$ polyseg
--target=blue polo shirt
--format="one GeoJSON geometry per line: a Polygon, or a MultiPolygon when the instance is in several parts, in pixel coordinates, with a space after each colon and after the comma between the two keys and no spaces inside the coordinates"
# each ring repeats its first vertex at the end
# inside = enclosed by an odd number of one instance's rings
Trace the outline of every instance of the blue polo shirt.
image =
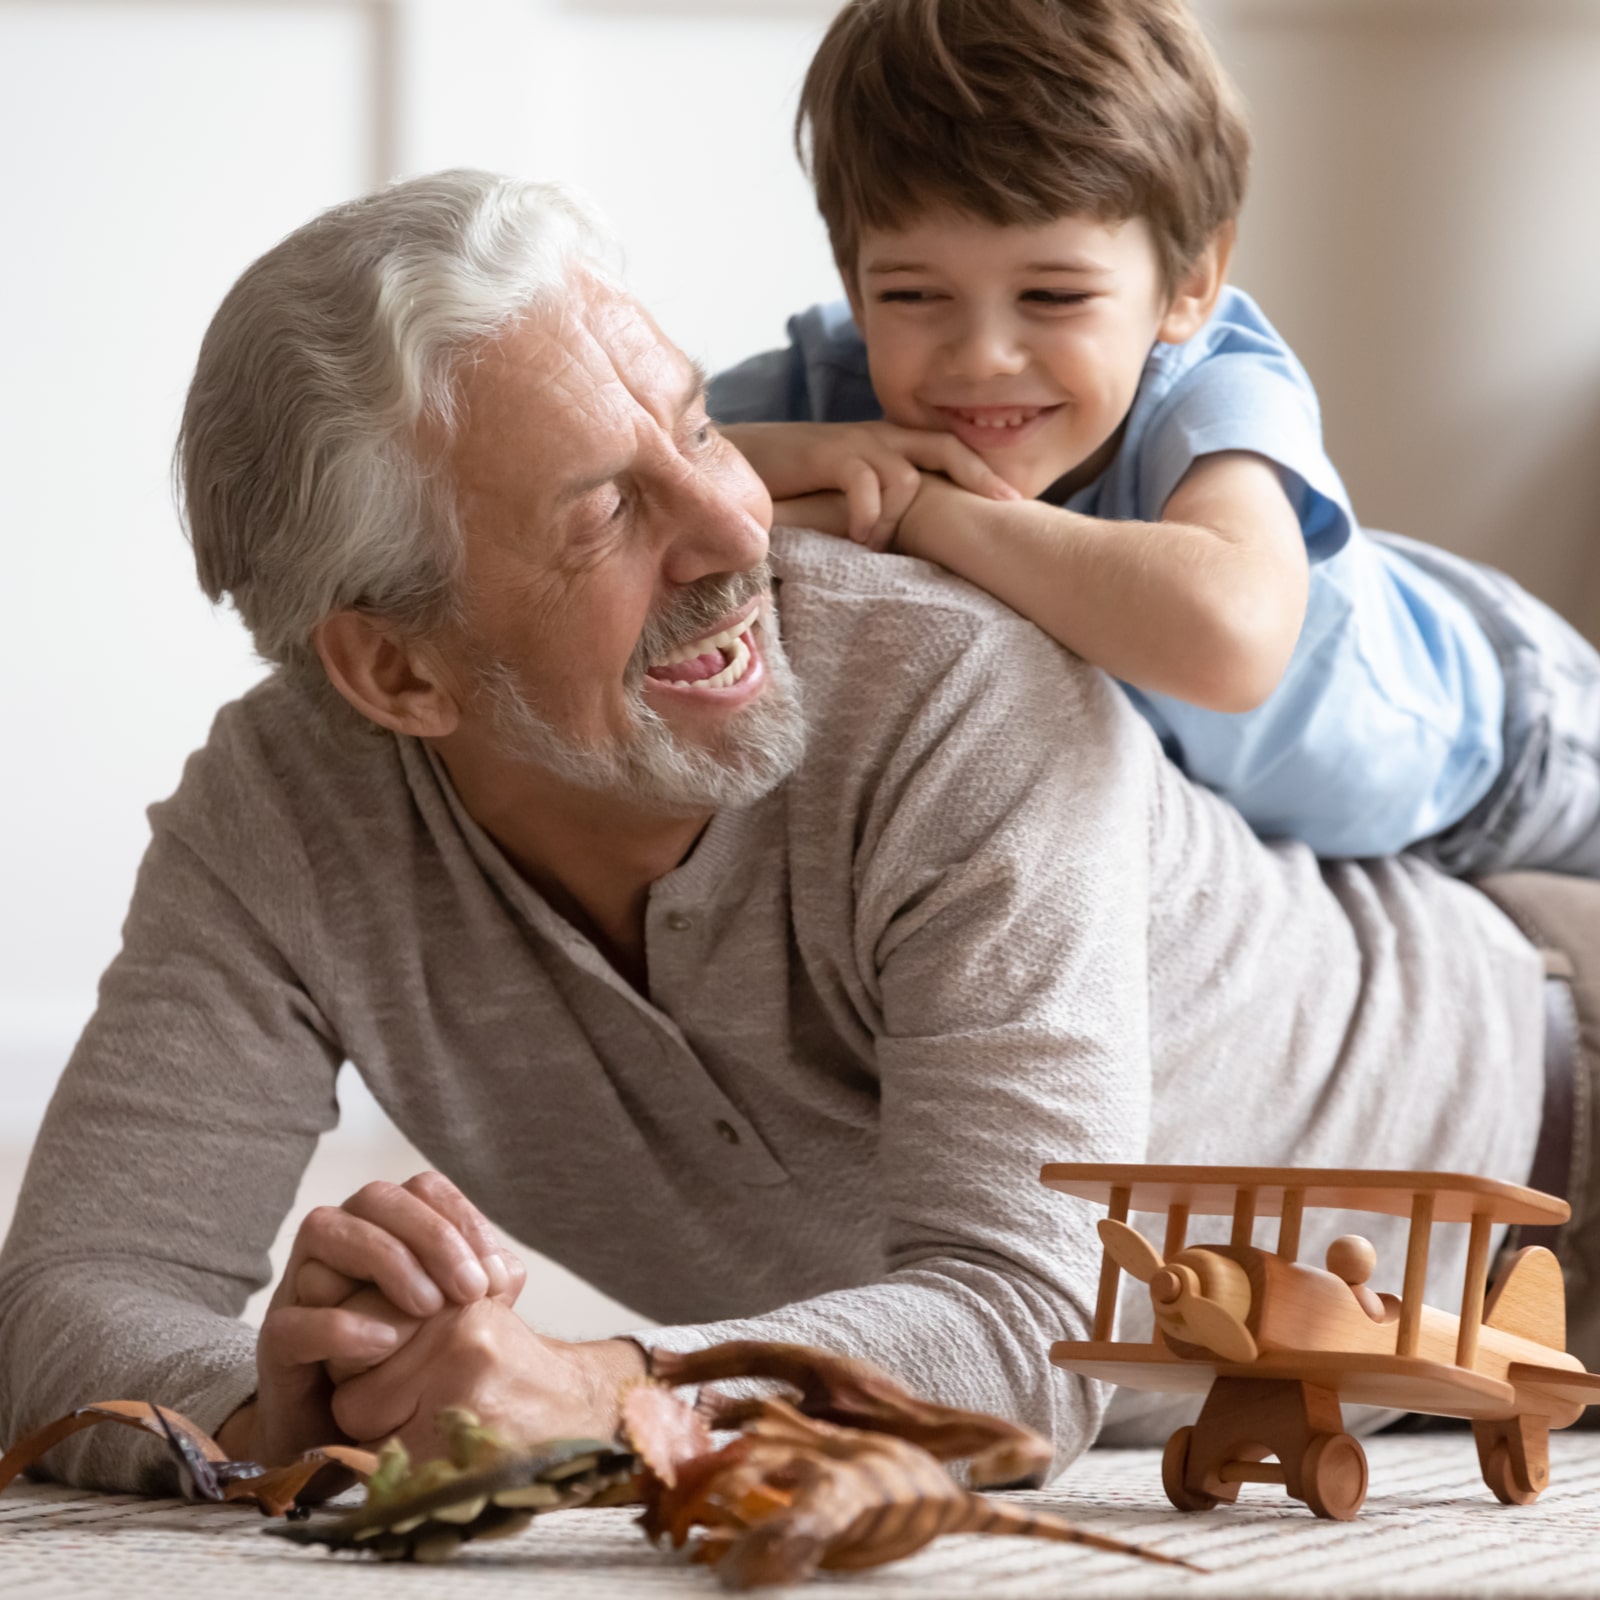
{"type": "MultiPolygon", "coordinates": [[[[1278,688],[1261,707],[1239,715],[1212,711],[1123,685],[1176,764],[1234,804],[1260,836],[1299,838],[1324,857],[1360,857],[1393,853],[1458,821],[1485,794],[1501,765],[1504,686],[1499,662],[1481,627],[1457,595],[1357,526],[1344,486],[1323,448],[1318,401],[1307,373],[1248,295],[1230,287],[1207,325],[1183,345],[1156,344],[1148,358],[1117,454],[1099,478],[1062,502],[1070,510],[1110,520],[1156,521],[1191,464],[1202,455],[1231,450],[1251,451],[1275,462],[1300,521],[1311,569],[1307,611],[1295,652],[1278,688]]],[[[790,347],[759,355],[720,375],[711,386],[711,413],[720,421],[874,421],[882,416],[872,391],[863,341],[844,302],[807,310],[789,321],[790,347]]]]}

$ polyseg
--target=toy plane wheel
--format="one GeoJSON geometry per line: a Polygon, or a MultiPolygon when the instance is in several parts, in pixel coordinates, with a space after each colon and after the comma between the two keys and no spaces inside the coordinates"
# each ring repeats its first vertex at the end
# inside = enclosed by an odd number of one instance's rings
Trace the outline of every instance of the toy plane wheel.
{"type": "Polygon", "coordinates": [[[1168,1498],[1175,1508],[1183,1512],[1195,1512],[1213,1509],[1220,1503],[1218,1497],[1188,1486],[1187,1481],[1191,1442],[1195,1431],[1192,1425],[1180,1428],[1170,1437],[1164,1450],[1162,1464],[1162,1483],[1168,1498]]]}
{"type": "Polygon", "coordinates": [[[1315,1515],[1332,1520],[1353,1520],[1365,1501],[1368,1484],[1368,1470],[1364,1449],[1351,1434],[1324,1432],[1313,1436],[1302,1459],[1300,1476],[1304,1500],[1315,1515]]]}
{"type": "Polygon", "coordinates": [[[1502,1440],[1492,1448],[1482,1464],[1484,1481],[1501,1503],[1509,1505],[1531,1504],[1539,1497],[1542,1487],[1533,1485],[1523,1472],[1518,1471],[1510,1446],[1502,1440]]]}

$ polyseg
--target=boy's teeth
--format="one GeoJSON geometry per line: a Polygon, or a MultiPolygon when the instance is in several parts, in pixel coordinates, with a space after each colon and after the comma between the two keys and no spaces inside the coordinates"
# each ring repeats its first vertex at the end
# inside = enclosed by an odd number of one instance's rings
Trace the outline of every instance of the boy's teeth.
{"type": "Polygon", "coordinates": [[[1019,427],[1039,414],[1040,408],[1018,408],[1008,411],[990,411],[980,415],[962,410],[956,410],[955,414],[970,425],[981,427],[1001,429],[1019,427]]]}

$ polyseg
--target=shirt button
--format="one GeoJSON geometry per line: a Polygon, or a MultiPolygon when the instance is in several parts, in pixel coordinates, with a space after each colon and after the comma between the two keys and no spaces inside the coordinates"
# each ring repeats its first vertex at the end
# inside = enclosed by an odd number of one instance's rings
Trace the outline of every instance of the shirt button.
{"type": "Polygon", "coordinates": [[[675,911],[668,914],[665,919],[666,925],[671,931],[682,932],[689,930],[692,926],[692,918],[681,912],[675,911]]]}
{"type": "Polygon", "coordinates": [[[714,1125],[716,1133],[724,1142],[730,1145],[738,1145],[740,1141],[740,1135],[736,1128],[724,1120],[718,1120],[714,1125]]]}

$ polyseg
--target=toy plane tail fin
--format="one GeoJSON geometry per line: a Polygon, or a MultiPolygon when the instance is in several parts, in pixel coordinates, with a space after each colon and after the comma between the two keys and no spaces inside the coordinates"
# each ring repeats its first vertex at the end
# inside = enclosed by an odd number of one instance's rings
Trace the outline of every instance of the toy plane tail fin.
{"type": "Polygon", "coordinates": [[[1486,1298],[1482,1324],[1525,1338],[1565,1352],[1566,1342],[1564,1285],[1560,1266],[1552,1251],[1535,1245],[1516,1252],[1486,1298]]]}

